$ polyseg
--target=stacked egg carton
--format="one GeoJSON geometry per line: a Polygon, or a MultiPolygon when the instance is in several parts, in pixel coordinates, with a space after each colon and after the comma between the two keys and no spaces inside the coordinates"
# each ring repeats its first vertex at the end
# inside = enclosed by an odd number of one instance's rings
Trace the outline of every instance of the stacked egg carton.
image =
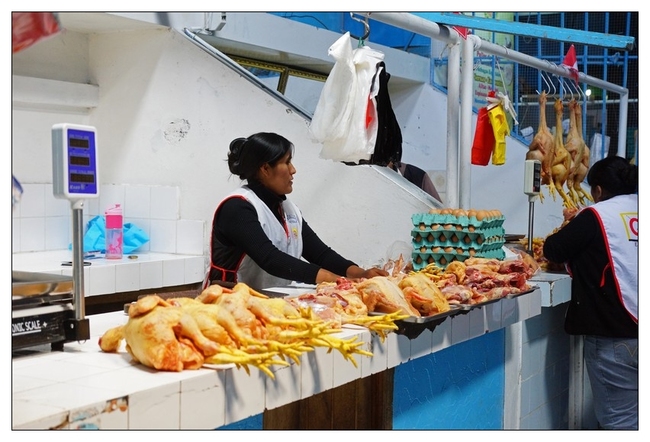
{"type": "Polygon", "coordinates": [[[414,249],[412,254],[413,268],[417,271],[433,263],[443,269],[450,263],[454,261],[464,261],[470,257],[505,259],[505,253],[502,248],[505,242],[505,234],[503,226],[504,218],[500,211],[495,210],[432,209],[429,213],[412,214],[413,228],[411,232],[412,242],[414,249]]]}

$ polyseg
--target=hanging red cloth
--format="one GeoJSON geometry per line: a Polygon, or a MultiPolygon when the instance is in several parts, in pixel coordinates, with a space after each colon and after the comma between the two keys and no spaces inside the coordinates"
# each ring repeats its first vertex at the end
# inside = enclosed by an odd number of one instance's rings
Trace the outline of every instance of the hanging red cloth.
{"type": "MultiPolygon", "coordinates": [[[[477,121],[471,155],[471,164],[475,165],[486,166],[489,164],[496,142],[493,128],[490,121],[489,112],[487,106],[486,106],[478,110],[477,121]]],[[[489,91],[488,96],[495,97],[495,92],[493,91],[489,91]]]]}
{"type": "Polygon", "coordinates": [[[45,38],[58,33],[61,29],[58,21],[53,13],[31,12],[12,12],[12,53],[15,53],[28,47],[45,38]]]}

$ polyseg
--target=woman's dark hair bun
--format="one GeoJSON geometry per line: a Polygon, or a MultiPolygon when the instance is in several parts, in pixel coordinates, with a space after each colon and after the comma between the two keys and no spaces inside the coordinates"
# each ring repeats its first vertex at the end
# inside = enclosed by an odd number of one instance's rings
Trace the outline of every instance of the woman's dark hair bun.
{"type": "Polygon", "coordinates": [[[242,146],[246,143],[247,139],[242,137],[233,140],[230,144],[229,149],[228,158],[227,156],[229,169],[231,173],[238,176],[241,174],[240,167],[241,164],[240,159],[242,151],[242,146]]]}

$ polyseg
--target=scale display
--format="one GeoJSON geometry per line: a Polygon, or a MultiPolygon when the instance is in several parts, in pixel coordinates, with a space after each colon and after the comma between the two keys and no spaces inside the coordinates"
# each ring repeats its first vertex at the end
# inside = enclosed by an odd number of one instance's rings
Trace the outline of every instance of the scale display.
{"type": "Polygon", "coordinates": [[[66,123],[54,125],[52,129],[53,186],[54,196],[61,199],[81,199],[99,197],[97,141],[96,132],[94,127],[66,123]]]}

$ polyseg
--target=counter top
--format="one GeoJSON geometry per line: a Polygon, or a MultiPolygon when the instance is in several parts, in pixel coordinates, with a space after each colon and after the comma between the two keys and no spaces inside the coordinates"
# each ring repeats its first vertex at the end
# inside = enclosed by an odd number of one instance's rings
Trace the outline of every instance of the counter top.
{"type": "MultiPolygon", "coordinates": [[[[127,255],[120,259],[93,258],[85,260],[91,264],[84,267],[84,276],[85,296],[91,296],[176,286],[195,283],[203,281],[206,267],[206,262],[203,256],[146,252],[127,255]]],[[[61,264],[72,260],[72,250],[56,250],[55,251],[24,253],[12,253],[12,271],[18,271],[47,273],[72,276],[72,267],[61,264]]]]}
{"type": "Polygon", "coordinates": [[[542,307],[552,307],[569,301],[571,297],[571,277],[565,273],[543,272],[538,272],[529,279],[529,283],[532,285],[537,285],[540,289],[542,293],[542,307]]]}
{"type": "Polygon", "coordinates": [[[62,352],[50,351],[48,346],[17,351],[12,358],[12,429],[214,429],[342,385],[527,319],[541,313],[541,290],[536,290],[510,299],[506,298],[447,318],[433,329],[426,329],[413,339],[391,332],[383,342],[368,330],[352,326],[339,332],[340,337],[355,337],[364,343],[364,349],[374,353],[372,357],[356,355],[357,368],[337,352],[321,347],[300,356],[301,363],[273,367],[275,380],[253,367],[248,375],[245,370],[227,366],[179,372],[159,372],[133,362],[122,346],[117,354],[102,353],[97,341],[109,328],[125,323],[128,318],[122,311],[89,316],[91,338],[85,342],[66,343],[62,352]]]}

